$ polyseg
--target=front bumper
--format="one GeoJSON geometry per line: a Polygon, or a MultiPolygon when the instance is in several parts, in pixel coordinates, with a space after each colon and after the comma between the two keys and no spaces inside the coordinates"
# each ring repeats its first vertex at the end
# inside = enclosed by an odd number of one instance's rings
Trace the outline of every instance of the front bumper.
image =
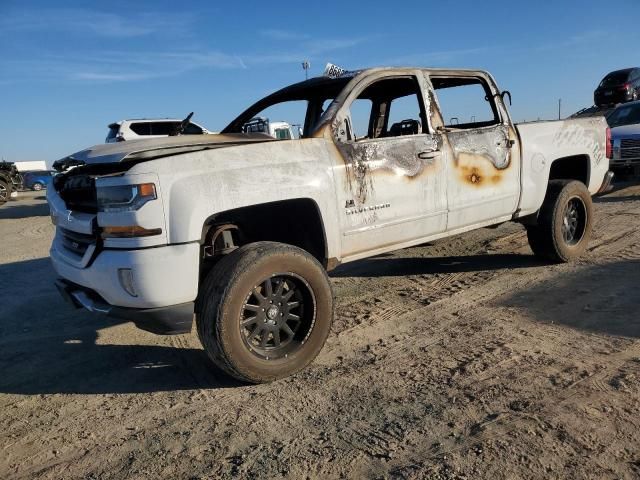
{"type": "Polygon", "coordinates": [[[177,305],[172,305],[164,307],[143,309],[118,307],[109,304],[94,292],[81,286],[59,278],[55,283],[56,287],[64,299],[76,308],[84,308],[93,313],[103,314],[110,317],[132,321],[140,329],[162,335],[190,333],[192,327],[194,312],[194,302],[189,302],[177,305]]]}
{"type": "Polygon", "coordinates": [[[54,269],[60,277],[70,282],[95,292],[109,304],[120,307],[148,309],[180,304],[194,301],[197,295],[199,272],[199,243],[194,243],[130,250],[105,249],[93,254],[94,258],[87,262],[74,262],[73,254],[68,251],[57,234],[51,247],[50,254],[54,269]],[[122,271],[130,271],[133,295],[126,290],[122,278],[122,271]]]}

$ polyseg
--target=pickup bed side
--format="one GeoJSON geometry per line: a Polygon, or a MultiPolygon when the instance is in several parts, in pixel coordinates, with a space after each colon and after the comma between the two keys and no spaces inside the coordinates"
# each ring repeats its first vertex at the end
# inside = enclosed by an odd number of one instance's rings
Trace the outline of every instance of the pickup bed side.
{"type": "Polygon", "coordinates": [[[518,215],[524,216],[538,212],[546,193],[546,187],[550,179],[575,179],[584,183],[592,195],[597,193],[602,186],[609,168],[609,160],[605,157],[606,122],[602,117],[555,121],[525,123],[516,125],[522,143],[522,191],[518,215]]]}

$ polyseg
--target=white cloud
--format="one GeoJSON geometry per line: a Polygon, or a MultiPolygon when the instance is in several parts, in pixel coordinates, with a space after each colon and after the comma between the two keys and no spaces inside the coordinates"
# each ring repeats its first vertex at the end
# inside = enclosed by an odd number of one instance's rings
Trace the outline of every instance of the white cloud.
{"type": "Polygon", "coordinates": [[[16,10],[4,12],[0,20],[0,31],[6,35],[10,35],[16,32],[53,31],[82,35],[89,33],[98,36],[122,38],[143,36],[159,33],[163,34],[170,33],[186,32],[189,25],[193,20],[191,15],[178,13],[169,16],[152,12],[134,13],[128,13],[127,16],[87,9],[68,9],[63,8],[51,9],[44,8],[36,10],[16,10]]]}

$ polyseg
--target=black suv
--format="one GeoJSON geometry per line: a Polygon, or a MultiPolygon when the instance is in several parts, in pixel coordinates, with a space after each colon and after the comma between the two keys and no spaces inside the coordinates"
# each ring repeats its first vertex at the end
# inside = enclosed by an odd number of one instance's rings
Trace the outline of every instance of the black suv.
{"type": "Polygon", "coordinates": [[[594,102],[597,107],[634,101],[640,98],[640,68],[629,68],[612,72],[605,76],[594,93],[594,102]]]}

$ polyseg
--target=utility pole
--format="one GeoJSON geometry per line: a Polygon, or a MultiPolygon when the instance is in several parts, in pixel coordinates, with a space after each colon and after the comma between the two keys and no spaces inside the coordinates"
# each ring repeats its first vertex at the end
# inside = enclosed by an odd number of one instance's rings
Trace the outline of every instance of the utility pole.
{"type": "Polygon", "coordinates": [[[302,62],[302,67],[305,72],[305,80],[309,79],[308,78],[308,71],[310,68],[310,62],[307,60],[306,60],[302,62]]]}
{"type": "Polygon", "coordinates": [[[558,100],[558,120],[561,120],[561,101],[563,100],[559,99],[558,100]]]}

